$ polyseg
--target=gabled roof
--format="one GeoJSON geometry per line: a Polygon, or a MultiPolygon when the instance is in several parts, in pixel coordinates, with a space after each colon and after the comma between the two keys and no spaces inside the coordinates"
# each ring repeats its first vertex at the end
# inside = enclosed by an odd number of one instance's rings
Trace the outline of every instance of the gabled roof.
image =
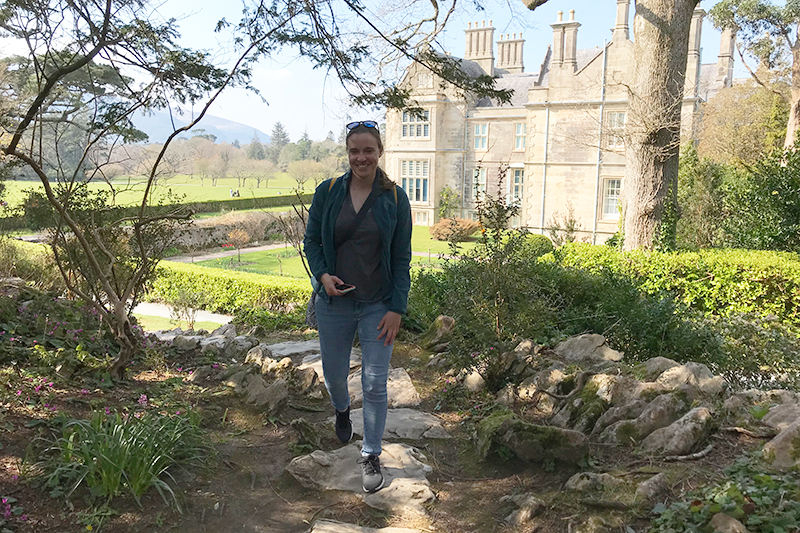
{"type": "Polygon", "coordinates": [[[514,91],[510,103],[500,106],[487,97],[482,98],[476,103],[476,107],[522,107],[528,102],[528,89],[534,86],[538,79],[538,74],[534,73],[506,73],[501,75],[496,79],[495,86],[496,89],[510,89],[514,91]]]}

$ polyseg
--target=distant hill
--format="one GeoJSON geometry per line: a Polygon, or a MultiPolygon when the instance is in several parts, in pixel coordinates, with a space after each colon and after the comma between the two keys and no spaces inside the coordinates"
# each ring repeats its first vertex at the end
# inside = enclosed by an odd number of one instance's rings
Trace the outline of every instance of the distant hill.
{"type": "MultiPolygon", "coordinates": [[[[232,143],[237,139],[241,145],[249,144],[255,131],[263,144],[269,144],[271,137],[262,131],[246,125],[210,115],[206,115],[192,131],[200,129],[205,130],[204,133],[215,135],[217,143],[232,143]]],[[[149,143],[161,143],[177,128],[188,124],[191,118],[187,115],[174,117],[174,128],[168,112],[158,110],[146,115],[138,114],[134,116],[133,122],[137,128],[145,132],[149,137],[149,143]]],[[[190,131],[180,136],[187,138],[194,136],[190,131]]]]}

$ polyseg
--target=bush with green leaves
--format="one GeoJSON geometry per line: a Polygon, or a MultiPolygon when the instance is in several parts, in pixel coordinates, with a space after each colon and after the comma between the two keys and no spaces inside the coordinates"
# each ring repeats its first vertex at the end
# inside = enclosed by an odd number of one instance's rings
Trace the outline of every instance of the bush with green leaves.
{"type": "Polygon", "coordinates": [[[285,312],[276,312],[261,308],[244,308],[237,311],[234,316],[233,322],[237,327],[241,326],[250,327],[262,327],[266,332],[289,331],[303,330],[307,328],[305,321],[306,308],[300,306],[291,311],[285,312]]]}
{"type": "Polygon", "coordinates": [[[780,473],[770,472],[757,457],[744,457],[723,471],[724,476],[720,481],[712,482],[683,496],[682,500],[668,506],[662,503],[657,504],[651,512],[657,517],[651,521],[650,533],[701,533],[712,530],[709,525],[714,515],[724,513],[742,522],[750,533],[779,533],[795,531],[800,527],[800,476],[795,472],[780,473]]]}
{"type": "Polygon", "coordinates": [[[725,215],[723,226],[725,234],[725,244],[731,247],[796,252],[800,251],[800,198],[797,193],[800,188],[800,143],[791,149],[774,151],[736,179],[726,182],[724,193],[725,215]]]}
{"type": "Polygon", "coordinates": [[[168,480],[173,478],[168,469],[189,466],[203,466],[213,451],[205,440],[199,425],[199,415],[192,411],[181,411],[171,414],[140,410],[130,414],[110,413],[107,408],[105,412],[95,412],[90,420],[62,420],[63,424],[47,442],[39,466],[42,471],[41,478],[53,497],[63,496],[69,498],[79,487],[86,487],[93,498],[109,502],[121,493],[128,493],[138,502],[150,488],[155,487],[165,502],[172,501],[180,510],[178,498],[168,480]]]}
{"type": "Polygon", "coordinates": [[[205,309],[216,312],[233,313],[252,308],[262,308],[276,312],[291,310],[306,304],[311,292],[311,287],[307,280],[202,267],[197,265],[169,262],[163,262],[159,264],[156,278],[150,288],[148,297],[152,300],[170,303],[179,301],[183,294],[205,294],[207,298],[205,309]]]}
{"type": "Polygon", "coordinates": [[[44,290],[58,289],[63,287],[63,280],[54,261],[52,252],[49,247],[43,244],[30,243],[23,241],[7,238],[0,238],[0,277],[19,277],[39,289],[44,290]]]}

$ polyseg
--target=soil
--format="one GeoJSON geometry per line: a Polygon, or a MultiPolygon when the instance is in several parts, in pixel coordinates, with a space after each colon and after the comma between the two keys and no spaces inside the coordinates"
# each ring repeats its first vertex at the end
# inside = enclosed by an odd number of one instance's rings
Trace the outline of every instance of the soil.
{"type": "MultiPolygon", "coordinates": [[[[490,403],[486,396],[464,394],[456,398],[442,393],[443,375],[424,366],[425,355],[412,344],[397,343],[392,365],[408,368],[424,401],[419,409],[437,414],[454,440],[413,443],[423,450],[434,470],[428,478],[438,499],[429,507],[429,519],[403,519],[367,507],[358,494],[331,491],[323,492],[304,488],[285,472],[293,456],[310,451],[298,443],[298,434],[288,423],[302,416],[323,430],[322,449],[333,449],[341,445],[323,423],[331,416],[326,400],[293,397],[279,417],[271,417],[236,398],[223,387],[204,390],[194,386],[180,386],[171,394],[184,395],[202,415],[203,424],[218,453],[205,471],[172,471],[182,512],[165,502],[154,489],[145,494],[140,506],[130,497],[118,496],[107,507],[114,510],[101,522],[97,508],[89,505],[88,494],[77,491],[69,500],[52,498],[46,491],[29,482],[25,460],[46,428],[37,422],[49,414],[17,404],[0,404],[0,495],[15,497],[26,518],[11,520],[11,532],[27,533],[103,531],[108,533],[163,532],[190,533],[207,532],[298,533],[308,531],[313,521],[323,517],[370,527],[400,526],[429,531],[490,533],[495,532],[571,532],[587,515],[601,513],[612,523],[625,524],[640,532],[648,527],[647,511],[621,511],[586,502],[562,490],[566,480],[581,468],[572,466],[531,464],[496,456],[482,462],[476,455],[472,439],[475,419],[470,415],[490,403]],[[547,503],[546,509],[532,524],[514,529],[503,520],[516,506],[500,501],[504,495],[533,493],[547,503]]],[[[644,479],[660,471],[666,471],[671,482],[671,498],[721,475],[721,470],[740,455],[761,442],[742,435],[722,434],[713,438],[714,450],[698,461],[663,463],[652,458],[633,455],[630,448],[593,445],[587,469],[644,479]]],[[[54,406],[70,417],[87,417],[91,404],[121,405],[140,394],[157,397],[168,378],[187,375],[176,370],[191,367],[191,361],[169,360],[160,371],[131,370],[129,379],[110,390],[81,391],[81,385],[57,381],[54,406]]]]}

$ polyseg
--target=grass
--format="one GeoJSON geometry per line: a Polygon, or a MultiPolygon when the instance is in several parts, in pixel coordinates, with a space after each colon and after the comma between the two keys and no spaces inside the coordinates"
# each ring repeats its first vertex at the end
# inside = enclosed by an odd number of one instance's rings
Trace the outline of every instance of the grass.
{"type": "MultiPolygon", "coordinates": [[[[184,321],[178,321],[168,318],[143,315],[136,313],[134,315],[139,325],[146,331],[170,330],[176,327],[189,327],[184,321]]],[[[197,321],[194,325],[194,330],[204,329],[210,331],[217,329],[222,323],[207,321],[197,321]]]]}
{"type": "MultiPolygon", "coordinates": [[[[430,253],[435,256],[441,254],[450,254],[449,244],[445,241],[440,241],[433,239],[430,235],[429,228],[425,226],[414,226],[412,233],[412,250],[415,252],[430,253]]],[[[477,239],[471,241],[461,243],[462,251],[467,251],[473,249],[477,244],[477,239]]]]}
{"type": "MultiPolygon", "coordinates": [[[[207,178],[202,182],[198,177],[182,175],[160,181],[154,192],[156,198],[165,195],[169,189],[173,194],[186,195],[186,201],[230,200],[230,189],[239,189],[240,197],[266,197],[292,194],[297,185],[294,179],[287,173],[276,173],[276,177],[270,180],[267,187],[263,185],[258,189],[254,180],[248,180],[246,187],[240,187],[236,178],[219,179],[216,186],[211,186],[211,180],[207,178]]],[[[139,177],[115,179],[112,183],[117,191],[116,204],[127,205],[139,203],[144,187],[144,180],[139,177]]],[[[40,181],[28,181],[6,180],[5,200],[12,206],[18,205],[22,200],[26,189],[43,190],[40,181]]],[[[108,190],[108,185],[102,182],[92,182],[89,186],[91,190],[108,190]]],[[[314,192],[314,181],[305,183],[305,192],[314,192]]]]}

